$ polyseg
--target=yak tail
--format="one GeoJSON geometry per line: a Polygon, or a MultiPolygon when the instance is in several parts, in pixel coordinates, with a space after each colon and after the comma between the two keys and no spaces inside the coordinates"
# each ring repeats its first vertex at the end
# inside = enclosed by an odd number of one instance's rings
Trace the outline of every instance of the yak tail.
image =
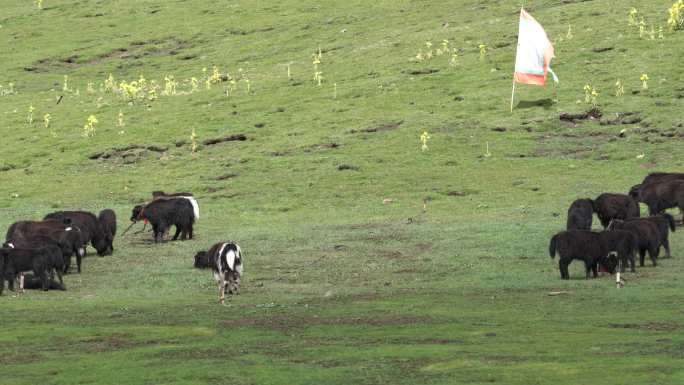
{"type": "Polygon", "coordinates": [[[676,226],[675,221],[673,216],[667,213],[663,213],[662,215],[666,218],[669,223],[669,226],[672,232],[674,232],[676,228],[676,226]]]}
{"type": "Polygon", "coordinates": [[[552,259],[554,258],[556,253],[557,239],[557,235],[554,235],[551,239],[549,247],[549,254],[552,259]]]}

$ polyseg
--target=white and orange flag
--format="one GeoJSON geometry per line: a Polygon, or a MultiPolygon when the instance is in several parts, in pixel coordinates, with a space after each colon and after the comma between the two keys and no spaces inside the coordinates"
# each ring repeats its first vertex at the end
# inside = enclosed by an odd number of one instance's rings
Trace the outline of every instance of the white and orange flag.
{"type": "Polygon", "coordinates": [[[550,67],[550,62],[554,55],[554,49],[543,28],[532,16],[521,8],[517,49],[515,66],[514,81],[522,84],[545,85],[547,78],[549,71],[556,83],[558,79],[550,67]]]}

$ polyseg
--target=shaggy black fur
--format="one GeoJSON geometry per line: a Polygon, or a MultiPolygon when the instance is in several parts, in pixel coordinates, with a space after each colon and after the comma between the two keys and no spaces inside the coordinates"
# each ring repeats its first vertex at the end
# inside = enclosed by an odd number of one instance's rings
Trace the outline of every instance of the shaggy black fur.
{"type": "Polygon", "coordinates": [[[98,255],[102,256],[111,254],[110,248],[105,237],[105,234],[97,217],[92,213],[84,211],[60,211],[46,215],[44,219],[54,219],[61,220],[70,219],[72,224],[80,229],[86,243],[90,242],[92,246],[96,249],[98,255]]]}
{"type": "MultiPolygon", "coordinates": [[[[71,251],[69,248],[49,236],[36,234],[26,238],[21,238],[15,239],[12,243],[13,248],[24,249],[47,249],[48,251],[49,274],[51,279],[54,279],[54,273],[56,272],[60,283],[63,285],[62,273],[65,271],[67,260],[64,256],[71,251]]],[[[2,247],[8,247],[7,242],[2,247]]]]}
{"type": "Polygon", "coordinates": [[[684,212],[684,180],[670,180],[668,181],[646,184],[641,187],[639,197],[641,202],[644,202],[649,208],[650,215],[655,215],[669,208],[677,207],[684,212]]]}
{"type": "Polygon", "coordinates": [[[647,250],[653,266],[657,266],[657,259],[659,252],[659,247],[662,242],[660,232],[657,225],[649,221],[633,221],[613,220],[609,226],[609,230],[623,230],[628,231],[634,234],[638,241],[638,248],[640,256],[640,266],[644,266],[645,254],[647,250]]]}
{"type": "Polygon", "coordinates": [[[676,229],[674,218],[672,215],[665,213],[657,215],[643,218],[635,218],[628,220],[628,222],[635,221],[648,221],[656,225],[659,231],[660,235],[660,244],[665,250],[667,259],[671,257],[669,242],[669,233],[670,231],[674,232],[676,229]]]}
{"type": "MultiPolygon", "coordinates": [[[[3,279],[9,281],[8,288],[14,292],[14,283],[20,273],[28,271],[33,271],[34,275],[39,277],[41,281],[42,289],[48,291],[48,276],[53,266],[53,261],[58,260],[61,256],[61,252],[57,246],[48,246],[48,247],[32,249],[8,248],[0,248],[0,258],[4,258],[4,270],[3,279]]],[[[2,293],[2,289],[0,289],[0,294],[2,293]]],[[[4,287],[4,283],[0,286],[4,287]]]]}
{"type": "Polygon", "coordinates": [[[668,173],[659,172],[655,173],[651,173],[644,178],[641,184],[646,184],[664,182],[672,180],[684,180],[684,173],[668,173]]]}
{"type": "MultiPolygon", "coordinates": [[[[29,290],[33,290],[42,289],[42,282],[40,278],[36,277],[31,274],[26,274],[24,278],[25,279],[24,284],[24,288],[29,290]]],[[[53,279],[48,279],[48,289],[53,290],[66,291],[66,288],[63,283],[58,282],[53,279]]]]}
{"type": "Polygon", "coordinates": [[[591,230],[593,218],[593,201],[590,199],[578,199],[573,202],[568,210],[567,217],[567,230],[591,230]]]}
{"type": "Polygon", "coordinates": [[[200,269],[204,269],[211,268],[212,266],[212,260],[209,255],[206,251],[199,251],[194,257],[194,267],[200,269]]]}
{"type": "Polygon", "coordinates": [[[6,243],[12,243],[16,245],[27,245],[27,247],[31,247],[27,240],[37,236],[45,236],[50,238],[59,244],[65,261],[64,272],[67,273],[70,265],[72,256],[76,254],[77,260],[78,272],[81,273],[81,260],[84,254],[86,240],[79,228],[73,225],[65,225],[62,221],[50,219],[43,221],[22,221],[16,222],[10,226],[6,236],[6,243]]]}
{"type": "Polygon", "coordinates": [[[98,217],[102,230],[103,230],[105,239],[109,249],[109,253],[113,253],[113,242],[116,235],[117,230],[117,226],[116,215],[114,211],[110,209],[104,209],[99,213],[98,217]]]}
{"type": "Polygon", "coordinates": [[[609,256],[607,265],[609,271],[615,271],[617,266],[617,262],[621,260],[621,271],[624,272],[626,266],[629,264],[631,272],[635,272],[635,256],[638,249],[638,240],[630,231],[613,230],[600,233],[606,249],[610,253],[615,253],[618,258],[612,258],[609,256]]]}
{"type": "Polygon", "coordinates": [[[599,265],[608,269],[611,274],[616,263],[610,263],[608,256],[613,250],[609,249],[604,233],[599,233],[583,230],[573,230],[560,232],[552,237],[549,246],[549,253],[552,259],[558,252],[559,256],[559,268],[562,279],[569,279],[568,267],[572,260],[580,260],[585,263],[586,277],[588,279],[591,271],[596,279],[599,265]]]}
{"type": "Polygon", "coordinates": [[[152,224],[154,235],[154,241],[158,243],[163,241],[164,235],[172,225],[177,227],[173,240],[177,239],[182,232],[181,239],[184,240],[187,238],[192,239],[193,235],[194,214],[192,204],[186,199],[171,199],[163,200],[155,200],[146,205],[140,205],[133,207],[131,221],[146,220],[152,224]]]}
{"type": "Polygon", "coordinates": [[[627,219],[635,217],[640,217],[640,210],[637,202],[629,196],[623,194],[603,193],[593,201],[593,209],[596,213],[604,229],[608,226],[611,220],[616,219],[627,219]]]}
{"type": "Polygon", "coordinates": [[[552,259],[558,252],[559,256],[559,268],[562,279],[569,279],[568,266],[572,260],[576,259],[581,260],[585,263],[586,277],[588,279],[592,270],[593,276],[597,278],[598,264],[606,265],[607,261],[607,253],[601,248],[601,244],[598,233],[587,231],[577,230],[560,232],[552,237],[549,246],[549,252],[552,259]]]}

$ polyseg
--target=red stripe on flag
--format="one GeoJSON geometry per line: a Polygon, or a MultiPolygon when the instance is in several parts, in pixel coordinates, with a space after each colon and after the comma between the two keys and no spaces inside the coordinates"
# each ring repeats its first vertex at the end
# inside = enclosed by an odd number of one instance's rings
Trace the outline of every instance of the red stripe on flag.
{"type": "Polygon", "coordinates": [[[521,84],[528,84],[544,86],[546,81],[546,75],[537,75],[515,72],[514,77],[515,82],[521,84]]]}

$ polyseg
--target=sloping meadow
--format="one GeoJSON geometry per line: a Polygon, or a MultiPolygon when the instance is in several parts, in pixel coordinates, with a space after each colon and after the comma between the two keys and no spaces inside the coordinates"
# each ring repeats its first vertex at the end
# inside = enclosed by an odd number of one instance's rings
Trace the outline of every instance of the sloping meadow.
{"type": "Polygon", "coordinates": [[[671,237],[673,257],[626,274],[626,288],[617,290],[610,275],[586,281],[581,263],[571,264],[571,281],[560,281],[556,260],[548,258],[549,237],[565,227],[565,212],[574,199],[627,190],[652,171],[683,171],[684,137],[682,59],[684,31],[671,31],[667,23],[671,1],[527,1],[526,9],[544,26],[557,51],[552,66],[561,83],[543,88],[517,86],[514,112],[509,111],[520,3],[516,2],[464,1],[447,3],[405,1],[283,2],[41,1],[6,0],[0,16],[0,131],[0,222],[5,228],[18,219],[37,219],[54,210],[114,208],[124,230],[133,206],[149,200],[153,190],[194,192],[202,209],[194,240],[153,245],[151,233],[130,233],[116,239],[112,257],[87,256],[82,274],[65,275],[66,292],[5,293],[0,299],[0,383],[196,384],[469,383],[541,384],[682,383],[684,344],[681,303],[684,240],[679,229],[671,237]],[[192,269],[192,255],[222,240],[236,240],[246,253],[242,293],[220,307],[211,272],[192,269]]]}

